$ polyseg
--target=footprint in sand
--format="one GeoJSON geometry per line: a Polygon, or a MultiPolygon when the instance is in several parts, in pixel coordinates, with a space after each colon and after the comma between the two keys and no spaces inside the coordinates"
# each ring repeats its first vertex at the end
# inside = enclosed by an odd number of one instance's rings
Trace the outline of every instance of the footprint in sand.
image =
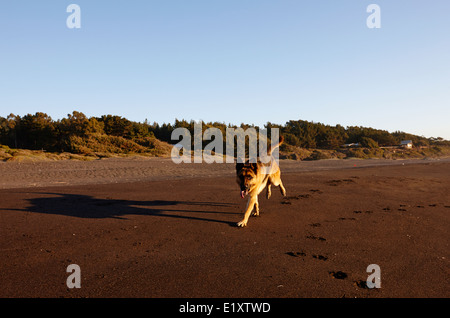
{"type": "MultiPolygon", "coordinates": [[[[294,257],[303,257],[307,256],[307,254],[303,252],[288,252],[284,254],[294,257]]],[[[313,254],[312,257],[312,258],[324,261],[328,260],[328,257],[326,256],[313,254]]]]}
{"type": "Polygon", "coordinates": [[[312,257],[316,259],[325,261],[328,260],[328,257],[320,255],[312,255],[312,257]]]}
{"type": "Polygon", "coordinates": [[[340,217],[340,218],[337,219],[340,220],[356,220],[356,219],[351,217],[351,218],[340,217]]]}
{"type": "Polygon", "coordinates": [[[295,257],[306,256],[306,253],[302,252],[286,252],[288,253],[284,253],[290,256],[295,257]]]}
{"type": "Polygon", "coordinates": [[[335,272],[333,271],[328,273],[334,278],[337,279],[344,279],[348,277],[348,276],[345,272],[339,271],[335,272]]]}
{"type": "Polygon", "coordinates": [[[324,192],[318,189],[310,189],[309,191],[313,194],[300,194],[293,196],[287,196],[282,198],[281,204],[285,204],[290,205],[292,204],[291,200],[294,200],[307,199],[313,196],[311,195],[314,194],[321,194],[324,192]]]}
{"type": "MultiPolygon", "coordinates": [[[[353,213],[358,214],[360,214],[364,212],[360,210],[356,210],[354,211],[353,212],[353,213]]],[[[363,213],[370,214],[374,212],[370,210],[367,210],[363,213]]]]}
{"type": "Polygon", "coordinates": [[[359,288],[368,289],[368,287],[366,281],[360,280],[357,281],[356,282],[355,280],[354,285],[359,288]]]}
{"type": "Polygon", "coordinates": [[[337,186],[343,184],[348,184],[356,182],[352,179],[337,179],[335,180],[329,180],[327,183],[328,185],[333,186],[337,186]]]}
{"type": "MultiPolygon", "coordinates": [[[[285,204],[290,205],[292,204],[291,200],[296,200],[307,199],[311,197],[311,194],[298,194],[300,195],[292,196],[287,196],[282,198],[281,203],[281,204],[285,204]]],[[[316,190],[319,191],[321,190],[316,190]]]]}
{"type": "Polygon", "coordinates": [[[306,238],[312,239],[320,241],[326,241],[326,239],[322,237],[317,237],[313,235],[308,235],[310,236],[306,236],[306,238]]]}

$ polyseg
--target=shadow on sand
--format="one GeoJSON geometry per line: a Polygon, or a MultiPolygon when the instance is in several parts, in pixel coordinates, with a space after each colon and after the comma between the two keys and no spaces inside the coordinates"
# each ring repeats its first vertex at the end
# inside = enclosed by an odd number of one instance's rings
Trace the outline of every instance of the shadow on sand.
{"type": "Polygon", "coordinates": [[[207,202],[160,200],[144,201],[120,200],[108,198],[104,199],[95,198],[87,195],[56,193],[38,193],[52,196],[27,199],[30,204],[28,208],[18,210],[29,212],[60,215],[82,218],[102,219],[103,218],[126,219],[126,215],[143,215],[185,219],[201,221],[224,223],[234,227],[236,223],[222,220],[215,218],[218,214],[241,214],[236,212],[223,212],[215,210],[214,208],[229,208],[237,205],[229,203],[207,202]],[[191,214],[203,213],[212,217],[198,217],[191,214]],[[206,209],[199,209],[195,207],[203,207],[206,209]]]}

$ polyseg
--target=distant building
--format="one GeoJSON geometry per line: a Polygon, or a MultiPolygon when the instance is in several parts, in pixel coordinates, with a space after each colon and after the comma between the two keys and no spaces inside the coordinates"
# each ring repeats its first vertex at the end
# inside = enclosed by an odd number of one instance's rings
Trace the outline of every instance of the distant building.
{"type": "Polygon", "coordinates": [[[340,146],[344,148],[356,147],[360,147],[360,143],[350,143],[348,144],[344,144],[340,146]]]}
{"type": "Polygon", "coordinates": [[[412,140],[405,140],[401,141],[401,142],[400,146],[406,148],[412,148],[413,146],[413,144],[412,140]]]}

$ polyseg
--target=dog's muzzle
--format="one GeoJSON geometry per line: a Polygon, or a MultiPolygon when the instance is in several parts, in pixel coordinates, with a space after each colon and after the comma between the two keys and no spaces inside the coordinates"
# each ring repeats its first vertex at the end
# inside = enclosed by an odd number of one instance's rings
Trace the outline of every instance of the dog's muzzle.
{"type": "Polygon", "coordinates": [[[240,195],[242,199],[247,195],[249,191],[247,190],[249,190],[248,187],[242,186],[241,187],[240,195]]]}

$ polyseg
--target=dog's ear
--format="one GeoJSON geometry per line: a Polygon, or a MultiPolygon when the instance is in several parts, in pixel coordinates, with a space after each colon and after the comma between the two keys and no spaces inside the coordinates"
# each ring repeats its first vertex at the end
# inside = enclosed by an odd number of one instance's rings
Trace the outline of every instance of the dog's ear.
{"type": "Polygon", "coordinates": [[[244,163],[238,162],[236,162],[236,173],[239,173],[242,169],[244,165],[244,163]]]}
{"type": "Polygon", "coordinates": [[[250,163],[250,167],[252,171],[253,170],[255,173],[256,174],[258,170],[258,166],[257,163],[250,163]]]}

